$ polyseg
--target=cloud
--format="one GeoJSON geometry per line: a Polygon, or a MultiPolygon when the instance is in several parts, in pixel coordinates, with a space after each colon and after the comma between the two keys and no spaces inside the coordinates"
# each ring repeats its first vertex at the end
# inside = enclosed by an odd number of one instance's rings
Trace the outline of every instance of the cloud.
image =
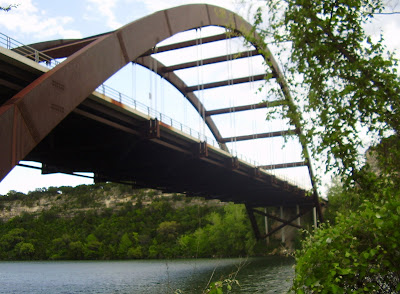
{"type": "Polygon", "coordinates": [[[397,58],[400,58],[400,38],[397,37],[400,30],[400,18],[396,15],[376,15],[372,21],[366,25],[365,24],[366,33],[372,37],[375,42],[379,40],[382,34],[384,39],[384,43],[387,47],[390,52],[396,53],[397,58]]]}
{"type": "MultiPolygon", "coordinates": [[[[81,38],[81,34],[79,30],[68,29],[67,25],[75,21],[73,18],[68,16],[56,16],[48,17],[45,11],[40,9],[32,3],[32,0],[18,0],[19,4],[17,8],[13,8],[8,12],[2,12],[0,19],[0,26],[15,34],[13,37],[22,38],[29,36],[30,41],[34,39],[39,40],[49,39],[57,37],[66,38],[81,38]]],[[[0,1],[0,6],[4,6],[11,1],[0,1]]]]}
{"type": "Polygon", "coordinates": [[[400,58],[400,38],[397,37],[398,33],[400,30],[400,21],[398,17],[390,16],[386,16],[386,19],[382,22],[382,26],[383,36],[386,44],[388,48],[391,52],[396,52],[397,58],[400,58]]]}
{"type": "Polygon", "coordinates": [[[90,14],[86,16],[87,18],[96,19],[104,19],[106,25],[112,29],[117,29],[122,26],[122,24],[116,20],[116,16],[114,12],[114,8],[115,9],[118,2],[118,0],[87,0],[88,5],[87,6],[87,10],[90,14]]]}

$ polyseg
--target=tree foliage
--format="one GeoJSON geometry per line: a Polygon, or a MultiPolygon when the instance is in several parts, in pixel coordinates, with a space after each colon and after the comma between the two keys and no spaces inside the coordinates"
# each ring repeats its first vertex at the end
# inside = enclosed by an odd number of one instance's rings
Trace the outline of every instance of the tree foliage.
{"type": "Polygon", "coordinates": [[[360,209],[348,212],[346,215],[342,213],[337,213],[335,226],[326,225],[311,235],[303,243],[303,249],[297,253],[296,275],[293,288],[298,293],[400,293],[400,276],[399,272],[400,256],[400,233],[398,229],[400,225],[400,195],[398,190],[385,189],[379,193],[372,193],[377,201],[364,201],[360,209]]]}
{"type": "Polygon", "coordinates": [[[129,187],[110,183],[106,184],[84,185],[74,187],[54,187],[34,191],[27,194],[12,192],[0,198],[0,203],[14,201],[20,205],[32,207],[40,202],[41,198],[49,199],[51,196],[61,204],[35,215],[25,214],[0,223],[0,260],[76,260],[157,258],[246,256],[255,254],[255,240],[247,216],[246,211],[242,205],[229,204],[223,205],[210,205],[198,199],[192,202],[191,198],[176,195],[165,197],[153,191],[133,190],[129,187]],[[132,203],[127,202],[111,210],[99,206],[100,198],[112,199],[121,194],[132,199],[132,203]]]}
{"type": "MultiPolygon", "coordinates": [[[[375,14],[383,12],[385,8],[382,0],[339,0],[333,1],[315,0],[266,0],[267,14],[259,9],[255,19],[255,27],[262,37],[274,43],[278,48],[278,55],[284,63],[286,77],[296,105],[303,113],[300,123],[312,148],[314,158],[322,158],[327,171],[336,170],[342,183],[335,185],[330,191],[328,216],[333,222],[317,230],[303,242],[303,248],[296,253],[296,273],[293,290],[298,293],[398,293],[400,289],[399,215],[400,209],[399,195],[400,117],[399,106],[400,82],[397,70],[398,63],[392,54],[387,51],[382,37],[371,37],[365,31],[365,26],[371,22],[375,14]],[[361,160],[365,147],[370,147],[367,162],[361,160]],[[377,145],[373,147],[364,145],[366,137],[377,145]]],[[[290,118],[296,108],[285,108],[290,118]]]]}
{"type": "Polygon", "coordinates": [[[264,24],[262,11],[259,10],[256,19],[256,25],[261,33],[279,46],[287,60],[285,64],[287,78],[297,103],[306,114],[302,126],[308,130],[307,137],[312,144],[315,157],[325,156],[327,169],[338,168],[344,179],[354,180],[353,176],[360,168],[360,149],[363,145],[362,135],[367,133],[369,137],[374,137],[377,141],[391,133],[399,134],[400,128],[399,97],[400,85],[396,67],[397,61],[392,54],[386,52],[382,37],[376,38],[367,35],[364,28],[371,20],[374,14],[383,11],[382,0],[339,0],[335,1],[313,0],[290,0],[286,1],[266,0],[268,21],[264,29],[260,26],[264,24]]]}

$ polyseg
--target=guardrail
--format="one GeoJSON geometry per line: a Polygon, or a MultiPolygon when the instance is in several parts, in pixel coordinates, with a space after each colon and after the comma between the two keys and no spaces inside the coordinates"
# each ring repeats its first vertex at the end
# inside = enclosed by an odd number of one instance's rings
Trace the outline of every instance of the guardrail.
{"type": "Polygon", "coordinates": [[[143,103],[140,102],[106,85],[102,84],[95,90],[98,92],[112,99],[130,107],[134,108],[134,109],[146,114],[151,117],[160,121],[191,136],[200,140],[205,141],[215,147],[220,147],[217,141],[207,136],[202,135],[201,133],[195,130],[156,110],[151,108],[143,103]]]}
{"type": "MultiPolygon", "coordinates": [[[[106,85],[102,84],[95,90],[98,92],[114,100],[133,108],[146,114],[153,118],[157,118],[162,122],[181,131],[190,136],[206,142],[208,144],[210,144],[215,147],[219,147],[219,143],[215,139],[208,137],[193,129],[185,125],[150,107],[106,85]]],[[[14,39],[0,32],[0,45],[12,51],[30,59],[51,69],[61,62],[29,46],[25,45],[14,39]]],[[[301,187],[302,185],[292,179],[278,175],[276,175],[274,171],[268,173],[274,174],[278,178],[287,182],[292,185],[301,187]]],[[[233,154],[242,160],[255,166],[261,166],[258,162],[240,154],[233,154]]]]}
{"type": "Polygon", "coordinates": [[[12,51],[30,59],[38,63],[42,63],[47,67],[51,68],[58,64],[59,62],[51,57],[29,46],[25,45],[14,39],[0,32],[0,45],[12,51]]]}

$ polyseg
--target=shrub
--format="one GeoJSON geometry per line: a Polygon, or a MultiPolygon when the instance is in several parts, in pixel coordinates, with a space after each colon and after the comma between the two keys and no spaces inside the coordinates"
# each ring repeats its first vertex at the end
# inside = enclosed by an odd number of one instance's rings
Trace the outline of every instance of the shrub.
{"type": "Polygon", "coordinates": [[[340,213],[336,216],[336,225],[332,226],[328,224],[317,230],[303,242],[303,249],[297,252],[296,275],[292,289],[299,293],[399,293],[400,289],[400,233],[398,229],[400,225],[400,207],[399,194],[392,191],[383,191],[381,199],[377,201],[365,200],[360,209],[352,212],[346,217],[340,213]],[[395,197],[387,197],[391,194],[395,197]]]}

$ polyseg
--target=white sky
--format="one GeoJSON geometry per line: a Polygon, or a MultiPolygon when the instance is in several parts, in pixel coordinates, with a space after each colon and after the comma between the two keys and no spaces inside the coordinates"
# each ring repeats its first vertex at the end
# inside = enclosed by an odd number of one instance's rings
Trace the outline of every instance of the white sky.
{"type": "MultiPolygon", "coordinates": [[[[0,7],[12,3],[20,4],[9,12],[0,12],[0,32],[15,39],[24,44],[34,43],[54,39],[81,38],[114,30],[141,17],[156,11],[184,4],[197,3],[199,1],[177,0],[74,0],[65,1],[43,0],[10,0],[4,1],[0,0],[0,7]]],[[[90,180],[78,177],[59,174],[47,175],[41,175],[39,170],[16,167],[0,184],[0,194],[5,194],[10,190],[17,190],[25,193],[34,189],[48,186],[73,185],[93,182],[90,180]]],[[[220,116],[213,117],[225,137],[233,135],[249,134],[253,129],[257,132],[264,132],[279,129],[280,125],[268,126],[261,121],[256,124],[246,117],[246,113],[240,113],[240,122],[247,122],[249,131],[238,129],[232,119],[220,116]]],[[[400,15],[378,17],[376,23],[368,28],[373,33],[379,33],[381,28],[384,32],[388,47],[392,50],[400,47],[400,15]]],[[[130,77],[135,76],[136,81],[131,82],[130,88],[120,89],[117,81],[108,81],[110,85],[130,96],[142,97],[145,104],[148,90],[136,90],[135,85],[142,83],[137,76],[144,76],[142,69],[130,67],[124,69],[130,77]]],[[[233,102],[239,105],[254,103],[259,101],[260,97],[251,97],[250,101],[244,102],[221,99],[222,94],[216,90],[203,97],[207,109],[214,109],[228,106],[233,102]]],[[[219,0],[202,2],[224,7],[246,17],[248,11],[238,1],[219,0]]],[[[201,128],[191,109],[187,106],[182,104],[181,117],[175,119],[194,128],[201,128]]],[[[255,151],[255,147],[266,152],[261,145],[247,143],[243,142],[238,149],[246,151],[246,157],[250,152],[253,158],[263,164],[269,163],[259,156],[260,151],[255,151]]],[[[158,94],[160,99],[151,102],[155,104],[160,111],[169,113],[168,105],[176,105],[162,99],[168,94],[158,94]]],[[[260,73],[259,60],[254,59],[252,67],[248,68],[248,63],[240,65],[231,73],[241,73],[243,68],[247,68],[249,72],[260,73]]],[[[277,138],[267,152],[272,157],[279,151],[281,142],[277,138]]],[[[196,84],[198,72],[186,72],[187,80],[191,77],[192,83],[196,84]]],[[[158,81],[157,90],[172,91],[168,85],[162,85],[158,81]]],[[[200,54],[204,57],[215,49],[205,47],[200,54]]],[[[209,72],[213,70],[211,65],[206,74],[201,74],[205,82],[210,75],[209,72]]],[[[234,51],[242,45],[233,43],[234,51]]],[[[188,51],[188,56],[200,53],[188,51]]],[[[296,158],[283,158],[289,161],[296,161],[296,158]]],[[[224,75],[215,70],[214,75],[224,75]]],[[[394,8],[398,1],[391,1],[394,8]]],[[[291,153],[286,153],[285,157],[290,157],[291,153]]],[[[243,90],[237,87],[237,93],[243,90]]],[[[264,113],[260,113],[260,117],[264,117],[264,113]]],[[[163,57],[160,53],[161,62],[163,57]]]]}

